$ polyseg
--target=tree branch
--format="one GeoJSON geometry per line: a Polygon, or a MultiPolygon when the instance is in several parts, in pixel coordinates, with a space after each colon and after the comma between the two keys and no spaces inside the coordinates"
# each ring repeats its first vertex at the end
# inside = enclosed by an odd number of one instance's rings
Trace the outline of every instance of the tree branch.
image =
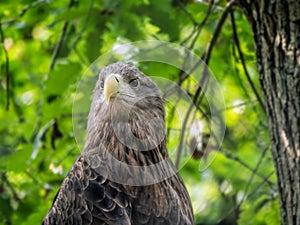
{"type": "Polygon", "coordinates": [[[225,111],[241,107],[246,106],[250,104],[254,104],[257,103],[257,100],[248,100],[250,101],[241,102],[241,103],[228,106],[226,106],[226,108],[219,110],[221,111],[225,111]]]}
{"type": "Polygon", "coordinates": [[[17,17],[13,18],[3,21],[2,25],[3,24],[8,24],[14,22],[19,18],[23,17],[27,12],[29,10],[36,7],[41,4],[46,3],[48,3],[48,0],[38,0],[34,2],[33,2],[21,9],[21,11],[17,17]]]}
{"type": "Polygon", "coordinates": [[[177,155],[175,165],[177,169],[178,167],[180,162],[180,158],[182,150],[183,144],[184,135],[187,124],[187,122],[193,107],[195,103],[196,103],[199,96],[205,86],[205,83],[207,83],[207,78],[209,73],[208,70],[208,66],[211,54],[214,45],[220,33],[222,27],[232,6],[235,4],[236,0],[231,0],[226,6],[226,7],[220,19],[214,32],[211,40],[207,47],[205,52],[201,57],[194,65],[191,69],[186,75],[182,82],[192,73],[197,69],[200,64],[204,62],[205,63],[203,71],[203,75],[199,81],[198,83],[198,87],[193,98],[193,102],[190,104],[184,119],[183,125],[180,136],[180,140],[179,145],[177,151],[177,155]]]}
{"type": "Polygon", "coordinates": [[[252,81],[249,73],[247,69],[245,61],[244,56],[241,49],[239,40],[236,29],[235,21],[233,12],[231,9],[230,13],[231,23],[232,24],[233,36],[235,43],[236,44],[239,55],[242,65],[244,71],[248,82],[249,83],[251,88],[255,95],[261,107],[265,114],[265,109],[263,101],[256,88],[255,87],[254,83],[252,81]]]}
{"type": "Polygon", "coordinates": [[[5,68],[6,86],[6,107],[5,107],[8,112],[10,105],[10,81],[9,64],[9,57],[8,52],[5,46],[5,42],[4,31],[3,33],[1,18],[0,20],[0,39],[4,53],[5,59],[5,68]]]}
{"type": "MultiPolygon", "coordinates": [[[[265,148],[261,156],[257,165],[254,169],[252,167],[242,160],[237,156],[223,149],[220,149],[220,153],[221,153],[228,158],[237,162],[247,169],[251,171],[254,175],[256,175],[267,182],[270,187],[274,186],[273,185],[273,183],[267,179],[267,178],[262,175],[257,173],[257,171],[260,165],[262,160],[265,155],[266,151],[269,148],[265,148]]],[[[250,179],[252,179],[251,177],[250,179]]]]}
{"type": "MultiPolygon", "coordinates": [[[[58,55],[63,43],[64,38],[66,34],[69,23],[69,21],[66,21],[63,26],[62,29],[60,37],[56,45],[52,55],[52,59],[50,64],[49,71],[52,71],[54,68],[58,55]]],[[[68,7],[69,10],[74,4],[74,0],[70,0],[68,7]]]]}
{"type": "Polygon", "coordinates": [[[200,58],[194,65],[191,69],[178,83],[179,86],[189,75],[190,74],[195,71],[202,62],[203,62],[208,65],[210,59],[211,53],[216,41],[219,36],[221,29],[227,17],[229,12],[234,4],[235,4],[237,0],[232,0],[228,3],[227,3],[226,7],[222,15],[221,16],[220,20],[219,20],[215,30],[209,43],[205,51],[200,58]]]}
{"type": "Polygon", "coordinates": [[[65,36],[68,26],[69,22],[68,21],[64,23],[61,33],[60,37],[56,45],[52,55],[52,59],[50,64],[49,71],[52,71],[54,68],[57,58],[63,42],[63,40],[65,36]]]}
{"type": "MultiPolygon", "coordinates": [[[[179,44],[182,45],[190,39],[191,39],[194,34],[196,33],[196,34],[193,39],[192,42],[188,48],[189,49],[193,49],[194,46],[198,38],[203,27],[206,23],[211,13],[213,8],[214,0],[212,0],[209,5],[209,9],[208,9],[206,14],[203,20],[198,24],[194,18],[192,16],[185,8],[183,4],[179,1],[178,2],[180,7],[190,18],[194,25],[194,28],[192,33],[185,39],[179,44]]],[[[183,70],[180,70],[178,75],[179,79],[178,83],[179,87],[185,79],[182,77],[188,77],[183,70]]],[[[179,98],[177,102],[174,106],[173,105],[170,115],[171,115],[168,121],[169,123],[169,125],[172,121],[174,116],[176,106],[179,101],[179,98]]],[[[184,68],[184,67],[187,62],[189,58],[189,55],[187,54],[184,60],[182,68],[184,68]]],[[[170,132],[170,128],[168,128],[167,131],[167,138],[170,132]]],[[[178,161],[180,156],[181,155],[177,155],[177,157],[176,161],[178,161]]]]}
{"type": "MultiPolygon", "coordinates": [[[[215,43],[219,36],[221,29],[222,28],[224,23],[226,19],[228,14],[230,11],[232,7],[236,2],[236,0],[232,0],[228,3],[227,3],[226,7],[220,19],[214,32],[211,40],[206,50],[206,51],[201,58],[208,66],[212,50],[215,44],[215,43]]],[[[197,65],[196,63],[195,67],[197,65]]],[[[201,63],[200,61],[199,63],[201,63]]]]}
{"type": "MultiPolygon", "coordinates": [[[[272,171],[271,173],[267,175],[265,179],[260,182],[254,189],[253,187],[253,191],[248,195],[248,197],[252,195],[260,189],[268,180],[274,173],[276,171],[272,171]]],[[[226,213],[223,217],[218,220],[221,221],[228,217],[233,211],[236,211],[236,208],[233,209],[226,213]]],[[[239,203],[237,207],[238,207],[239,209],[240,205],[239,203]]]]}
{"type": "Polygon", "coordinates": [[[1,180],[6,183],[8,187],[11,191],[13,196],[13,199],[19,202],[20,200],[20,199],[16,191],[15,190],[15,189],[8,179],[5,171],[2,171],[1,174],[1,180]]]}
{"type": "Polygon", "coordinates": [[[191,50],[194,46],[196,42],[196,41],[198,38],[202,29],[205,25],[207,22],[207,21],[213,10],[214,0],[211,0],[210,5],[209,3],[209,7],[206,14],[204,18],[201,22],[201,23],[197,25],[197,32],[195,37],[192,42],[190,46],[190,48],[191,50]]]}
{"type": "MultiPolygon", "coordinates": [[[[254,174],[262,179],[262,181],[260,185],[255,188],[253,192],[256,192],[262,185],[262,184],[267,183],[270,187],[272,190],[274,185],[269,179],[270,175],[266,176],[261,175],[257,172],[264,158],[266,153],[269,149],[267,146],[263,151],[254,169],[249,166],[248,164],[243,161],[238,157],[230,153],[225,151],[222,148],[220,152],[226,156],[226,157],[231,159],[237,162],[252,172],[251,176],[249,179],[247,184],[245,188],[244,194],[241,200],[238,204],[237,207],[231,210],[224,215],[220,220],[222,220],[232,213],[234,211],[236,211],[236,209],[239,209],[246,198],[247,194],[247,193],[254,178],[254,174]]],[[[272,171],[271,175],[275,172],[273,171],[272,171]]],[[[249,193],[252,194],[254,193],[249,193]]]]}
{"type": "Polygon", "coordinates": [[[180,8],[190,19],[195,26],[198,24],[191,13],[187,10],[180,0],[176,0],[176,2],[180,8]]]}
{"type": "Polygon", "coordinates": [[[87,26],[89,18],[90,18],[90,15],[93,8],[94,0],[90,0],[89,8],[88,8],[85,19],[83,25],[76,38],[73,44],[72,48],[75,49],[76,49],[77,45],[77,44],[81,38],[83,33],[87,26]]]}
{"type": "Polygon", "coordinates": [[[26,12],[30,9],[35,7],[43,3],[47,3],[47,0],[38,0],[36,1],[31,3],[23,8],[22,9],[20,15],[19,13],[19,17],[20,17],[24,16],[26,12]]]}
{"type": "MultiPolygon", "coordinates": [[[[266,176],[264,180],[262,180],[262,182],[258,184],[255,188],[253,188],[252,192],[249,193],[248,197],[249,197],[256,193],[262,186],[264,184],[269,181],[269,178],[275,173],[275,169],[274,171],[272,171],[266,176]]],[[[277,187],[276,190],[274,191],[277,191],[277,187]]]]}

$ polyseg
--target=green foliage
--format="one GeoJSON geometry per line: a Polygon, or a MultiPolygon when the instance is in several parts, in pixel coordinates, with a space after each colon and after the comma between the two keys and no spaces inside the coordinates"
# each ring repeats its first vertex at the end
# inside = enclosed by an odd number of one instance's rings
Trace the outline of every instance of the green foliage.
{"type": "Polygon", "coordinates": [[[263,224],[265,225],[280,224],[280,221],[278,217],[279,211],[279,205],[277,204],[278,198],[272,199],[269,198],[271,197],[267,195],[263,195],[257,199],[254,203],[246,201],[242,206],[241,209],[243,210],[240,217],[239,222],[241,224],[249,225],[252,224],[263,224]]]}
{"type": "MultiPolygon", "coordinates": [[[[181,44],[199,55],[203,54],[214,32],[225,6],[225,1],[219,1],[203,26],[197,37],[198,24],[204,20],[209,9],[208,1],[189,1],[185,3],[177,1],[118,0],[82,1],[21,0],[23,1],[1,1],[0,6],[0,18],[3,41],[0,50],[0,177],[0,224],[39,224],[46,213],[64,177],[80,152],[75,141],[72,120],[72,104],[78,82],[89,65],[99,56],[109,51],[117,44],[141,40],[161,40],[181,44]],[[8,88],[5,80],[9,71],[9,109],[6,110],[8,88]],[[8,51],[9,63],[7,63],[4,48],[8,51]],[[53,62],[54,68],[49,67],[53,62]]],[[[226,135],[220,151],[212,147],[202,154],[201,149],[191,157],[191,149],[184,148],[181,160],[185,165],[180,171],[191,195],[195,214],[196,224],[279,224],[279,208],[276,196],[276,179],[269,149],[269,142],[265,116],[245,75],[242,62],[233,38],[232,25],[229,18],[225,22],[211,55],[209,66],[222,88],[227,108],[223,109],[226,116],[226,135]]],[[[255,87],[259,91],[259,81],[255,63],[254,47],[251,30],[241,11],[235,8],[234,13],[237,30],[240,40],[240,48],[244,55],[246,65],[255,87]]],[[[145,73],[167,78],[175,82],[179,80],[179,70],[161,63],[144,62],[139,65],[145,73]]],[[[178,120],[172,118],[172,106],[167,105],[168,146],[174,160],[179,141],[178,120]]],[[[203,112],[209,112],[205,99],[198,107],[203,113],[197,113],[194,119],[201,120],[205,127],[203,137],[205,145],[205,133],[209,132],[209,118],[205,119],[203,112]]],[[[192,97],[195,93],[195,85],[188,79],[181,85],[192,97]]],[[[192,141],[187,137],[185,143],[192,141]]],[[[177,107],[186,108],[186,104],[177,107]]],[[[87,113],[88,109],[81,109],[87,113]]]]}

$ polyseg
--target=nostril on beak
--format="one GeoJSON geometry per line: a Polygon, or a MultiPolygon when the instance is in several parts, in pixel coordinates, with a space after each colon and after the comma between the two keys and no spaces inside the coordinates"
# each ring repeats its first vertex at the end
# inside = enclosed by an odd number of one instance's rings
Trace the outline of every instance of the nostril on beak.
{"type": "Polygon", "coordinates": [[[119,83],[119,81],[118,77],[115,76],[116,81],[119,83]]]}

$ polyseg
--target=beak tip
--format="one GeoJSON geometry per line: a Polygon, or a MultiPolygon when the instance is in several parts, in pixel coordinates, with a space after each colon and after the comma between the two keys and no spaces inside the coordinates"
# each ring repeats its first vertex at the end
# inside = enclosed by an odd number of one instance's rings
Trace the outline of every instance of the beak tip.
{"type": "Polygon", "coordinates": [[[119,83],[120,75],[116,74],[110,74],[106,79],[104,85],[104,90],[105,100],[108,105],[110,100],[111,97],[116,95],[119,91],[119,83]]]}
{"type": "Polygon", "coordinates": [[[110,98],[105,96],[105,100],[106,104],[110,104],[109,103],[110,98]]]}

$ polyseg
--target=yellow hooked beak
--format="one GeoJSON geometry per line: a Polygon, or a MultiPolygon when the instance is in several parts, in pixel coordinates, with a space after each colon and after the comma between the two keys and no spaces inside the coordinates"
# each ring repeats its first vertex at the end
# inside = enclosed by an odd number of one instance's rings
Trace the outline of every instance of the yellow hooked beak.
{"type": "Polygon", "coordinates": [[[118,94],[119,90],[119,85],[121,78],[121,76],[117,74],[110,74],[106,79],[104,85],[104,92],[106,103],[108,103],[111,97],[115,97],[118,94]]]}

